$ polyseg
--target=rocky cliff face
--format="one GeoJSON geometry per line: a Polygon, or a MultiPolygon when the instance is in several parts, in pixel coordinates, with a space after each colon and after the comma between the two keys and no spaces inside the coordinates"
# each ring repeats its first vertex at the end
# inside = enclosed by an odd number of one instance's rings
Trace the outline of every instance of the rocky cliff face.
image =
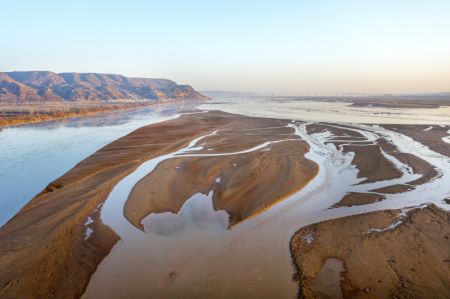
{"type": "Polygon", "coordinates": [[[25,102],[64,101],[106,101],[126,99],[144,99],[153,100],[176,99],[205,99],[207,97],[196,91],[190,85],[179,85],[170,80],[164,79],[132,78],[128,78],[120,75],[89,73],[56,73],[44,71],[27,71],[25,72],[0,72],[0,102],[25,102]]]}

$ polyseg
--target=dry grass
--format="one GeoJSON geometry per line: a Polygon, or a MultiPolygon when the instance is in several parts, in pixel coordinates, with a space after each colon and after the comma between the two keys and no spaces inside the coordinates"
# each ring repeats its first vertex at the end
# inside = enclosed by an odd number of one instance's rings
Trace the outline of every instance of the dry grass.
{"type": "Polygon", "coordinates": [[[99,113],[125,109],[131,109],[148,106],[160,103],[160,101],[118,101],[116,102],[100,102],[78,103],[55,103],[35,104],[31,103],[14,105],[8,104],[0,105],[0,127],[5,126],[11,126],[29,123],[34,123],[73,117],[78,117],[91,115],[99,113]]]}

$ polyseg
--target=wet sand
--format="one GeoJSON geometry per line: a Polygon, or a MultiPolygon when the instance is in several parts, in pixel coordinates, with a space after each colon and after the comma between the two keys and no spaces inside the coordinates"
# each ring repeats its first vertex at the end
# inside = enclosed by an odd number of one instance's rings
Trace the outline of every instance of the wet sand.
{"type": "MultiPolygon", "coordinates": [[[[239,133],[244,140],[252,135],[265,137],[254,144],[236,143],[233,148],[225,141],[228,151],[218,148],[215,153],[209,153],[208,140],[223,139],[219,130],[201,137],[184,149],[144,163],[137,171],[120,182],[109,196],[103,209],[102,220],[114,229],[121,237],[122,241],[118,242],[93,275],[83,298],[101,298],[142,297],[147,293],[156,297],[179,298],[213,297],[218,298],[243,297],[251,295],[268,298],[276,296],[288,297],[295,292],[295,286],[290,278],[290,261],[285,245],[289,237],[288,231],[269,238],[263,236],[274,233],[281,228],[277,222],[259,223],[288,198],[289,192],[295,193],[316,176],[317,167],[302,156],[309,147],[286,122],[268,141],[265,131],[274,129],[266,121],[262,127],[255,126],[254,119],[247,119],[253,122],[253,128],[233,128],[232,139],[239,133]],[[132,225],[123,216],[123,208],[129,217],[138,214],[132,225]],[[142,216],[155,207],[163,211],[142,216]],[[163,212],[172,205],[177,206],[175,212],[163,212]],[[225,205],[225,210],[217,209],[216,203],[225,205]],[[166,186],[166,176],[161,180],[161,173],[169,174],[166,186]],[[192,195],[199,187],[207,189],[192,195]],[[242,287],[239,281],[246,280],[246,287],[242,287]],[[285,173],[297,179],[294,183],[285,173]],[[276,272],[278,277],[269,279],[276,272]],[[245,213],[242,218],[237,218],[241,213],[245,213]],[[215,193],[219,201],[214,202],[215,193]],[[274,260],[267,264],[267,258],[274,260]],[[208,187],[213,178],[213,186],[208,187]],[[179,176],[184,179],[177,182],[179,176]],[[133,289],[127,288],[132,283],[133,289]]],[[[225,130],[227,139],[229,131],[225,130]]]]}
{"type": "MultiPolygon", "coordinates": [[[[438,171],[428,163],[413,154],[400,152],[391,142],[381,136],[372,136],[370,131],[363,128],[357,128],[343,124],[337,124],[319,123],[308,126],[308,133],[318,133],[331,132],[330,136],[326,138],[326,144],[332,144],[344,152],[355,154],[352,163],[358,170],[358,178],[362,179],[359,184],[373,183],[397,179],[402,183],[394,184],[387,184],[381,187],[365,191],[371,191],[366,193],[362,192],[348,192],[336,206],[348,206],[371,203],[383,200],[385,198],[384,194],[401,193],[409,191],[420,185],[425,184],[439,175],[438,171]],[[418,175],[417,179],[404,180],[405,171],[411,173],[418,175]]],[[[396,126],[404,130],[409,129],[410,132],[419,132],[419,134],[423,132],[422,126],[416,126],[415,131],[410,126],[396,126]]],[[[441,139],[435,138],[434,142],[441,139]]]]}
{"type": "MultiPolygon", "coordinates": [[[[1,266],[0,284],[2,297],[26,297],[32,294],[36,297],[78,297],[83,293],[91,275],[119,238],[115,232],[101,222],[99,214],[102,204],[115,185],[144,161],[183,148],[196,137],[219,130],[253,129],[286,126],[288,122],[270,119],[241,117],[219,112],[185,114],[176,119],[142,128],[110,144],[82,162],[63,176],[50,184],[0,230],[0,260],[1,266]],[[88,228],[92,231],[86,236],[88,228]]],[[[236,210],[236,222],[261,211],[266,207],[304,185],[315,173],[316,169],[302,159],[294,162],[293,158],[301,158],[308,148],[306,144],[297,137],[292,135],[292,129],[281,129],[282,136],[273,136],[277,139],[297,139],[289,142],[298,144],[292,152],[291,158],[281,158],[287,150],[286,146],[273,145],[269,151],[260,152],[259,164],[250,163],[250,157],[241,157],[242,176],[247,176],[255,170],[263,168],[268,177],[264,180],[274,179],[281,167],[293,167],[285,174],[294,177],[297,181],[279,182],[285,185],[257,203],[249,201],[242,207],[236,202],[217,201],[217,205],[229,205],[229,211],[236,210]],[[268,163],[282,162],[281,166],[270,168],[268,163]]],[[[256,141],[243,134],[239,147],[248,146],[256,141]]],[[[238,177],[224,176],[223,185],[228,179],[230,184],[242,184],[238,177]]],[[[267,133],[257,138],[262,142],[268,139],[267,133]]],[[[231,199],[233,193],[229,196],[224,191],[222,197],[231,199]]],[[[249,177],[245,182],[250,184],[253,178],[249,177]]],[[[162,210],[170,210],[171,206],[165,206],[162,210]]],[[[227,192],[231,192],[234,188],[230,187],[227,192]]]]}
{"type": "MultiPolygon", "coordinates": [[[[289,194],[299,190],[312,178],[317,171],[317,165],[303,157],[308,151],[308,145],[293,134],[293,130],[286,127],[278,129],[276,135],[257,135],[262,131],[252,130],[251,133],[254,140],[247,140],[247,130],[234,130],[232,134],[234,140],[244,140],[244,142],[225,143],[225,150],[221,146],[223,138],[220,132],[203,141],[201,145],[211,154],[215,152],[234,152],[247,149],[267,141],[281,138],[288,140],[274,144],[264,150],[238,155],[223,156],[177,157],[160,163],[153,171],[136,185],[125,205],[124,210],[125,217],[137,227],[142,227],[141,222],[143,218],[152,213],[172,212],[177,213],[186,200],[198,193],[207,194],[213,192],[213,205],[215,210],[225,210],[229,215],[230,227],[263,210],[289,194]],[[208,151],[212,144],[214,151],[208,151]]],[[[204,149],[197,154],[205,153],[204,149]]]]}
{"type": "Polygon", "coordinates": [[[26,103],[18,105],[8,104],[0,104],[0,128],[4,127],[8,127],[34,123],[39,123],[64,119],[86,117],[122,110],[131,110],[160,105],[164,103],[169,103],[172,101],[166,100],[167,101],[143,102],[124,101],[110,102],[99,102],[75,103],[56,103],[58,102],[44,104],[40,103],[26,103]]]}
{"type": "Polygon", "coordinates": [[[450,214],[432,205],[427,207],[413,210],[400,219],[401,223],[392,228],[397,223],[401,210],[383,211],[333,220],[305,227],[296,233],[291,242],[291,249],[297,270],[297,277],[300,286],[299,297],[304,298],[338,297],[330,294],[340,294],[346,298],[448,298],[450,294],[449,242],[450,234],[450,214]],[[337,277],[328,272],[326,279],[335,282],[332,286],[320,284],[326,264],[330,258],[341,261],[343,268],[337,277]]]}
{"type": "Polygon", "coordinates": [[[406,135],[428,146],[433,150],[446,156],[450,156],[450,148],[449,143],[444,141],[443,138],[450,136],[449,130],[449,126],[433,125],[406,125],[402,126],[396,125],[382,125],[387,129],[401,133],[406,135]]]}
{"type": "MultiPolygon", "coordinates": [[[[379,148],[392,166],[401,172],[399,177],[386,178],[385,184],[379,184],[379,188],[361,188],[356,192],[349,192],[333,207],[336,212],[342,209],[357,208],[361,211],[347,217],[333,217],[329,220],[306,226],[295,233],[291,241],[291,251],[297,271],[295,277],[299,284],[298,298],[448,298],[450,294],[449,248],[450,226],[450,208],[444,194],[436,203],[439,207],[429,203],[404,205],[402,210],[391,209],[378,211],[372,207],[387,203],[392,196],[397,200],[406,199],[420,189],[427,190],[424,196],[428,196],[434,189],[425,187],[441,179],[449,162],[442,154],[448,154],[444,146],[449,127],[437,126],[438,133],[433,135],[434,126],[402,125],[383,125],[392,132],[381,130],[374,136],[366,135],[362,141],[354,137],[343,142],[332,135],[324,139],[343,149],[349,149],[348,143],[354,145],[351,152],[355,152],[355,158],[359,147],[365,159],[379,160],[372,151],[365,151],[368,146],[363,143],[377,141],[369,146],[379,148]],[[419,150],[418,146],[405,147],[393,141],[398,137],[404,139],[406,143],[422,142],[423,150],[419,150]],[[442,157],[441,162],[435,163],[425,155],[421,155],[421,151],[430,153],[430,156],[442,157]]],[[[375,126],[359,125],[360,133],[369,132],[373,128],[378,131],[375,126]]],[[[368,166],[353,158],[352,164],[359,168],[368,166]]],[[[367,168],[378,173],[379,162],[371,165],[367,168]]],[[[384,180],[382,175],[374,181],[384,180]]],[[[322,125],[322,131],[327,129],[327,125],[322,125]]],[[[333,133],[343,135],[343,131],[333,133]]],[[[390,167],[381,167],[388,171],[390,167]]],[[[322,132],[316,128],[317,133],[322,132]]]]}
{"type": "MultiPolygon", "coordinates": [[[[448,209],[444,199],[450,197],[450,191],[446,186],[450,172],[450,158],[395,130],[413,130],[404,125],[392,130],[377,126],[358,124],[307,123],[300,121],[242,116],[213,111],[208,112],[196,111],[169,121],[141,128],[103,148],[47,187],[0,230],[0,297],[70,297],[101,298],[146,297],[150,294],[160,298],[232,297],[289,298],[295,296],[296,290],[288,244],[297,230],[303,227],[292,239],[291,247],[300,279],[307,268],[295,254],[306,252],[304,245],[336,249],[327,243],[336,244],[343,236],[352,244],[359,239],[345,236],[346,232],[358,235],[361,228],[392,227],[393,233],[402,227],[396,224],[403,215],[385,210],[403,210],[408,207],[432,203],[441,209],[432,208],[432,221],[439,221],[443,230],[448,231],[448,221],[441,221],[448,209]],[[310,234],[311,227],[332,223],[333,232],[322,237],[310,234]],[[385,215],[373,222],[368,215],[385,215]]],[[[336,253],[321,256],[310,273],[308,291],[334,297],[371,292],[361,284],[353,283],[343,288],[340,280],[350,269],[344,256],[336,253]]],[[[406,244],[427,221],[419,221],[401,236],[406,244]]],[[[434,261],[427,246],[422,258],[434,268],[434,261]]],[[[401,254],[414,258],[413,247],[401,248],[401,254]]],[[[442,285],[430,284],[430,294],[441,291],[442,285]]],[[[408,282],[415,287],[421,285],[421,280],[415,277],[408,282]]],[[[424,241],[434,246],[430,236],[426,235],[424,241]]],[[[436,249],[441,253],[443,244],[438,241],[436,249]]],[[[432,141],[446,143],[444,137],[432,141]]],[[[377,245],[370,244],[364,251],[377,245]]]]}
{"type": "Polygon", "coordinates": [[[362,134],[354,129],[344,126],[346,125],[326,124],[314,124],[307,127],[310,133],[317,133],[329,131],[333,135],[326,141],[333,144],[337,147],[348,153],[350,152],[355,154],[352,164],[359,169],[358,176],[360,178],[365,178],[362,182],[367,183],[383,180],[393,179],[401,177],[402,173],[382,154],[383,149],[380,145],[378,139],[372,140],[367,138],[362,134]]]}
{"type": "Polygon", "coordinates": [[[171,121],[141,128],[126,136],[108,145],[80,163],[67,173],[52,183],[28,204],[0,230],[0,284],[1,288],[0,297],[27,297],[31,296],[45,298],[52,296],[63,297],[77,297],[81,295],[98,264],[102,260],[119,238],[110,228],[97,221],[90,225],[95,228],[90,238],[85,240],[85,222],[88,216],[98,220],[99,205],[104,201],[111,190],[120,180],[145,160],[182,147],[189,143],[195,136],[230,123],[237,118],[220,113],[212,113],[211,117],[200,115],[194,117],[187,115],[171,121]]]}
{"type": "Polygon", "coordinates": [[[385,197],[385,196],[381,194],[366,193],[350,192],[349,192],[333,207],[339,207],[346,206],[350,207],[354,205],[363,205],[381,201],[386,198],[385,197]]]}
{"type": "MultiPolygon", "coordinates": [[[[404,147],[406,143],[391,132],[368,126],[354,126],[350,128],[363,135],[363,142],[373,145],[387,141],[398,150],[381,154],[402,175],[373,182],[364,182],[364,178],[358,178],[357,165],[352,165],[355,153],[338,150],[330,146],[333,133],[321,131],[308,135],[310,125],[294,122],[287,126],[296,129],[296,134],[309,143],[310,150],[305,156],[321,165],[318,175],[300,191],[277,203],[270,209],[257,217],[251,217],[227,230],[220,212],[200,205],[213,201],[214,191],[198,198],[198,194],[190,198],[175,212],[152,213],[141,221],[141,228],[145,231],[139,235],[134,227],[126,228],[112,219],[120,218],[120,211],[106,212],[116,230],[121,232],[122,242],[118,242],[110,254],[101,264],[92,278],[84,296],[85,298],[135,296],[146,293],[165,298],[205,297],[226,298],[232,297],[287,298],[294,296],[286,273],[290,272],[283,252],[287,242],[294,233],[294,227],[300,227],[325,220],[397,207],[420,204],[429,200],[440,202],[440,194],[423,196],[423,192],[436,184],[439,191],[447,194],[449,190],[443,190],[440,180],[442,173],[418,186],[418,190],[405,191],[407,201],[404,194],[383,194],[370,193],[372,189],[389,187],[423,178],[423,174],[415,173],[420,167],[410,167],[394,157],[397,151],[410,156],[412,151],[404,147]],[[358,196],[344,205],[338,202],[345,196],[347,190],[359,190],[358,196]],[[133,280],[134,290],[126,288],[133,280]],[[207,220],[199,216],[200,209],[206,216],[207,220]],[[373,194],[374,199],[367,201],[368,194],[373,194]],[[240,284],[245,280],[245,288],[240,284]]],[[[314,285],[315,289],[327,288],[327,294],[339,296],[340,292],[336,288],[344,264],[339,260],[331,259],[314,285]],[[330,285],[328,275],[333,277],[330,285]]],[[[214,167],[208,165],[206,173],[202,175],[204,164],[195,159],[194,167],[180,163],[181,159],[170,156],[171,163],[158,162],[150,171],[166,171],[178,177],[178,171],[186,174],[192,167],[206,179],[209,170],[214,172],[214,167]]],[[[435,155],[415,144],[416,154],[421,157],[411,161],[427,161],[424,165],[430,167],[440,165],[442,157],[429,158],[435,155]]],[[[143,191],[139,196],[135,193],[135,198],[148,195],[147,201],[157,194],[147,191],[156,189],[150,175],[138,183],[132,192],[136,192],[138,187],[143,191]]],[[[215,134],[198,141],[195,151],[208,156],[208,144],[202,142],[210,138],[216,138],[215,134]]],[[[113,202],[115,198],[110,198],[107,202],[113,202]]],[[[449,171],[445,168],[445,177],[449,171]]]]}
{"type": "Polygon", "coordinates": [[[401,105],[404,101],[391,101],[391,105],[379,105],[373,106],[369,100],[365,101],[365,105],[352,105],[359,99],[355,98],[337,98],[329,99],[319,98],[302,99],[282,98],[266,98],[248,99],[244,100],[233,98],[226,98],[219,101],[206,102],[198,108],[210,110],[215,109],[231,113],[249,116],[270,117],[284,119],[293,119],[312,122],[330,122],[344,124],[360,123],[369,124],[402,124],[407,125],[412,124],[416,125],[420,124],[425,125],[450,125],[450,101],[439,103],[430,99],[415,102],[410,105],[401,105]]]}

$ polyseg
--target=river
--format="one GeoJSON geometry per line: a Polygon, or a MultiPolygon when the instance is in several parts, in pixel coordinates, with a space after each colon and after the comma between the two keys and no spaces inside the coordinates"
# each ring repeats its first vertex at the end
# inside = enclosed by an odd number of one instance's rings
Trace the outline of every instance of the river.
{"type": "Polygon", "coordinates": [[[166,120],[175,117],[180,110],[194,108],[196,102],[186,103],[164,104],[136,110],[120,111],[111,112],[89,117],[67,119],[55,121],[4,128],[0,128],[0,226],[3,226],[11,218],[38,193],[44,189],[48,184],[68,171],[79,162],[111,142],[145,125],[166,120]]]}
{"type": "MultiPolygon", "coordinates": [[[[197,194],[187,199],[178,213],[152,213],[143,220],[144,231],[139,230],[123,216],[124,205],[133,187],[162,161],[176,157],[202,156],[207,157],[212,154],[194,152],[208,146],[200,141],[208,135],[195,139],[184,149],[154,158],[144,163],[115,186],[102,207],[101,220],[115,231],[121,238],[99,265],[82,298],[106,298],[143,297],[143,293],[156,298],[180,298],[193,297],[216,298],[295,298],[297,294],[297,285],[292,279],[293,272],[292,261],[289,251],[289,242],[297,229],[317,222],[376,211],[401,209],[405,212],[412,207],[418,208],[431,203],[445,210],[449,209],[443,200],[450,196],[446,183],[450,175],[450,158],[433,151],[426,146],[401,133],[397,133],[376,125],[362,124],[358,122],[395,122],[395,116],[390,113],[380,114],[381,109],[358,109],[359,113],[341,128],[358,132],[362,137],[358,141],[343,140],[350,142],[377,145],[379,140],[385,139],[400,152],[414,155],[425,161],[438,171],[436,178],[405,192],[388,194],[383,201],[346,207],[334,207],[349,191],[368,193],[373,189],[405,183],[419,179],[420,175],[388,153],[382,153],[401,173],[399,178],[385,179],[370,183],[362,183],[364,179],[358,178],[358,169],[352,163],[355,153],[347,153],[328,143],[332,139],[344,136],[334,136],[332,132],[308,133],[307,126],[311,124],[297,121],[315,117],[322,121],[329,120],[335,105],[346,111],[347,105],[342,103],[290,102],[276,104],[271,101],[245,101],[240,105],[234,101],[224,102],[216,101],[199,106],[206,109],[216,109],[253,116],[280,117],[292,119],[289,125],[301,139],[307,142],[311,150],[305,156],[319,165],[319,172],[305,187],[257,216],[248,219],[228,230],[225,211],[215,210],[212,205],[212,191],[207,194],[197,194]]],[[[410,122],[423,123],[447,123],[449,118],[442,110],[407,109],[399,122],[410,122]],[[438,114],[441,118],[432,120],[438,114]]],[[[271,143],[266,142],[240,152],[228,152],[214,155],[224,156],[263,150],[271,143]]],[[[370,228],[370,232],[393,228],[401,222],[401,218],[394,224],[386,228],[370,228]]]]}

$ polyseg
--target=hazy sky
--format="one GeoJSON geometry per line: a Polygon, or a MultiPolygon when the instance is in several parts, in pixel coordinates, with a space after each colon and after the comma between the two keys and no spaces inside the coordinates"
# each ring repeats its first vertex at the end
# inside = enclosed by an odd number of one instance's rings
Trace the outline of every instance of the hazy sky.
{"type": "Polygon", "coordinates": [[[162,77],[189,84],[200,90],[233,90],[283,94],[355,92],[379,93],[450,91],[450,0],[363,0],[231,1],[110,1],[88,1],[0,0],[1,13],[0,26],[2,30],[0,50],[0,71],[39,70],[118,73],[129,76],[162,77]]]}

